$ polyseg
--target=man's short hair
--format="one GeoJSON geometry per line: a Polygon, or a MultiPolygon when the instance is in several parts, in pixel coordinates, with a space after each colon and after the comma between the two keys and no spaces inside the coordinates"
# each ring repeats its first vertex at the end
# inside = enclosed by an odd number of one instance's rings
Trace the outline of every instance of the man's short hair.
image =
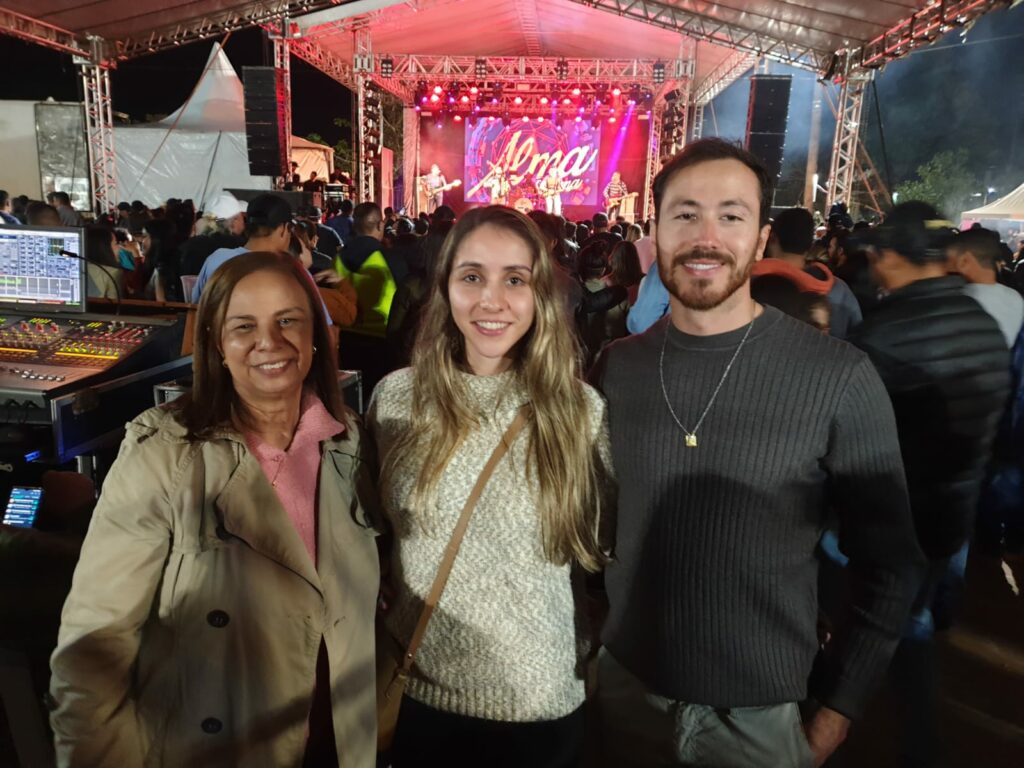
{"type": "Polygon", "coordinates": [[[31,226],[35,225],[42,226],[58,226],[61,224],[57,210],[52,206],[40,201],[33,201],[27,204],[25,213],[26,219],[26,223],[31,226]]]}
{"type": "Polygon", "coordinates": [[[272,194],[267,193],[258,195],[249,201],[246,212],[246,233],[248,237],[266,237],[279,227],[291,223],[293,218],[290,204],[284,199],[272,194]]]}
{"type": "Polygon", "coordinates": [[[958,253],[970,252],[982,267],[995,271],[997,262],[1005,259],[1005,253],[998,233],[984,228],[976,227],[958,234],[951,243],[950,248],[958,253]]]}
{"type": "Polygon", "coordinates": [[[360,235],[371,235],[375,233],[378,225],[383,219],[381,208],[376,203],[368,202],[357,205],[353,211],[354,228],[355,232],[360,235]]]}
{"type": "Polygon", "coordinates": [[[952,224],[948,221],[930,204],[919,201],[911,201],[895,206],[882,223],[870,233],[872,244],[879,248],[892,250],[916,265],[944,262],[948,257],[947,250],[957,233],[952,224]]]}
{"type": "Polygon", "coordinates": [[[593,229],[602,228],[607,228],[609,224],[608,216],[602,212],[598,212],[593,215],[592,220],[593,229]]]}
{"type": "Polygon", "coordinates": [[[354,207],[353,201],[349,199],[345,199],[341,201],[339,208],[340,211],[343,216],[351,216],[353,211],[354,207]]]}
{"type": "Polygon", "coordinates": [[[0,190],[0,208],[4,207],[8,202],[10,198],[9,193],[5,190],[0,190]]]}
{"type": "Polygon", "coordinates": [[[55,192],[53,198],[55,203],[61,205],[70,206],[71,202],[69,195],[65,192],[55,192]]]}
{"type": "Polygon", "coordinates": [[[440,205],[435,210],[431,219],[433,223],[454,222],[456,218],[454,209],[447,205],[440,205]]]}
{"type": "Polygon", "coordinates": [[[759,182],[760,196],[759,225],[763,226],[769,223],[771,202],[773,195],[773,181],[764,164],[754,155],[737,144],[718,138],[705,138],[691,143],[669,160],[657,175],[653,184],[653,191],[655,206],[655,217],[660,218],[661,205],[667,185],[680,172],[690,167],[706,162],[731,159],[739,161],[752,171],[759,182]]]}
{"type": "Polygon", "coordinates": [[[771,233],[777,240],[782,251],[793,254],[806,254],[810,249],[814,241],[814,233],[815,229],[813,215],[806,208],[795,207],[785,209],[775,216],[772,222],[771,233]]]}

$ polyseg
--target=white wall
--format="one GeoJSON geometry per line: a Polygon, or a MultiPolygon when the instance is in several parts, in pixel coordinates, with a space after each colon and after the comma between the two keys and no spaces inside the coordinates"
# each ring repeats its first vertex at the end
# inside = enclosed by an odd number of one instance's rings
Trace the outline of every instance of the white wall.
{"type": "Polygon", "coordinates": [[[34,199],[38,199],[42,197],[35,125],[35,101],[23,101],[9,100],[0,102],[0,188],[9,192],[12,197],[25,194],[34,199]]]}

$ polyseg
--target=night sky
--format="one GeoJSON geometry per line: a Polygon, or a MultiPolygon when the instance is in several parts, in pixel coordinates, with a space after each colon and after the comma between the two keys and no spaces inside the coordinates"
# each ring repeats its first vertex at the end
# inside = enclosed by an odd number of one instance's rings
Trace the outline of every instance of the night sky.
{"type": "MultiPolygon", "coordinates": [[[[966,147],[976,175],[991,179],[1002,195],[1024,180],[1024,65],[1020,64],[1024,38],[1024,7],[995,11],[981,18],[963,39],[957,29],[930,47],[887,65],[877,76],[878,109],[882,117],[893,183],[913,177],[916,167],[941,150],[966,147]]],[[[168,114],[183,103],[198,79],[213,41],[204,41],[120,64],[112,75],[113,107],[136,121],[168,114]]],[[[80,100],[80,84],[70,57],[0,35],[0,61],[18,63],[0,79],[0,99],[80,100]]],[[[303,137],[314,131],[332,144],[342,135],[332,120],[350,115],[352,97],[346,88],[292,57],[293,132],[303,137]]],[[[809,73],[771,64],[772,74],[792,73],[794,77],[783,179],[802,177],[814,77],[809,73]]],[[[750,83],[744,78],[722,93],[706,113],[705,134],[742,138],[750,83]]],[[[237,71],[247,65],[268,65],[272,54],[261,30],[251,29],[230,34],[225,50],[237,71]]],[[[862,135],[875,161],[881,166],[880,134],[874,98],[867,100],[862,135]]],[[[822,129],[820,174],[827,175],[833,122],[826,106],[822,129]]]]}

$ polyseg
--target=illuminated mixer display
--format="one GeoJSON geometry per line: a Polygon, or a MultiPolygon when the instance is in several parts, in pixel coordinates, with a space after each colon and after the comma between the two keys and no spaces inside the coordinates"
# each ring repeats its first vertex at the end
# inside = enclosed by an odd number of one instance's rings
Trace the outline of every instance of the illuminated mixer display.
{"type": "Polygon", "coordinates": [[[0,377],[55,383],[70,381],[111,366],[144,343],[152,331],[153,327],[115,319],[102,321],[71,318],[20,317],[16,318],[0,318],[0,377]]]}

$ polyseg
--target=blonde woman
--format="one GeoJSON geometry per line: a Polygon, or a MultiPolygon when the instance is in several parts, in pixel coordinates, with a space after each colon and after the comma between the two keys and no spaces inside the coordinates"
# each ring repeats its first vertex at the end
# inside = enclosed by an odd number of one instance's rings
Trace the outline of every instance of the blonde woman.
{"type": "Polygon", "coordinates": [[[510,208],[494,206],[470,211],[458,222],[442,247],[411,366],[381,381],[370,409],[369,427],[380,451],[382,500],[393,532],[390,581],[397,592],[385,623],[400,645],[407,647],[458,516],[492,451],[523,406],[528,404],[526,425],[484,487],[444,590],[419,649],[399,715],[393,757],[395,768],[408,765],[568,766],[577,764],[582,750],[584,685],[581,672],[587,633],[576,596],[578,567],[595,572],[606,561],[598,531],[601,514],[612,510],[605,406],[599,394],[577,378],[578,351],[563,313],[553,265],[536,224],[510,208]]]}

